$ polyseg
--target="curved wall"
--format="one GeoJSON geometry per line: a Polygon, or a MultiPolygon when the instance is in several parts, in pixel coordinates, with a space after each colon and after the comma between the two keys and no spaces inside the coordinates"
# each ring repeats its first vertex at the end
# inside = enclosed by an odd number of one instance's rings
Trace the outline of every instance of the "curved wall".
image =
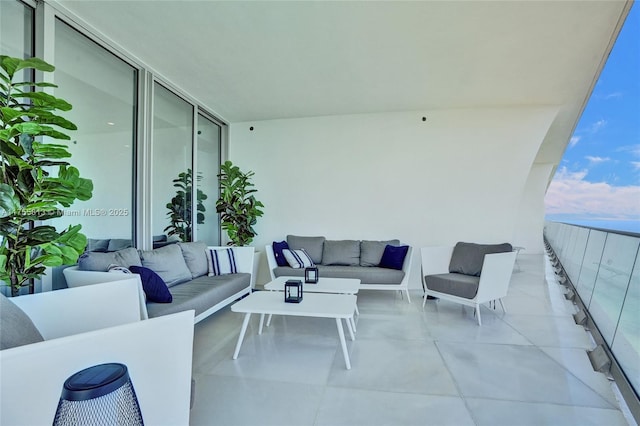
{"type": "MultiPolygon", "coordinates": [[[[238,123],[230,125],[229,158],[244,170],[253,170],[258,197],[265,205],[265,213],[256,226],[258,235],[253,244],[258,248],[274,240],[281,240],[288,234],[325,236],[329,239],[380,239],[397,238],[417,248],[425,245],[452,244],[460,240],[486,243],[509,242],[517,246],[540,240],[539,247],[527,247],[527,253],[542,253],[543,192],[524,189],[546,187],[547,173],[530,173],[538,149],[557,112],[555,107],[521,107],[498,109],[468,109],[333,116],[238,123]],[[540,218],[534,224],[519,219],[522,203],[538,211],[526,211],[527,216],[540,218]],[[525,202],[531,197],[540,199],[530,203],[525,202]]],[[[412,273],[412,287],[420,287],[419,273],[412,273]]],[[[414,272],[419,271],[419,262],[414,262],[414,272]]]]}

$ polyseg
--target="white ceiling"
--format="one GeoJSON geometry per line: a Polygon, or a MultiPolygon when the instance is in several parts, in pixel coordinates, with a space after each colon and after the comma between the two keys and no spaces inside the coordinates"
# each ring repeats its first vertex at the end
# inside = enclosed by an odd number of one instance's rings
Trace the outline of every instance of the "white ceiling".
{"type": "Polygon", "coordinates": [[[561,112],[548,137],[551,158],[557,163],[631,3],[624,1],[353,1],[310,1],[288,2],[258,1],[172,1],[58,0],[59,3],[175,85],[183,89],[225,121],[232,122],[325,115],[453,108],[543,105],[558,105],[561,112]]]}

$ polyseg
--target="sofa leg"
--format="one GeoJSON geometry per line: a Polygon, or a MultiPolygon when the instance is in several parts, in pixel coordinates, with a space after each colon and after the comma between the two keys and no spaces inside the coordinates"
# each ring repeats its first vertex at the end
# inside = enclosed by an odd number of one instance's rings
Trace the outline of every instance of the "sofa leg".
{"type": "Polygon", "coordinates": [[[407,297],[408,303],[412,303],[411,302],[409,291],[410,290],[406,289],[405,290],[407,297]]]}
{"type": "Polygon", "coordinates": [[[499,301],[504,313],[506,314],[506,309],[502,299],[499,299],[499,301]]]}
{"type": "Polygon", "coordinates": [[[477,318],[478,324],[479,326],[483,325],[481,323],[480,306],[479,304],[476,304],[475,310],[477,318]]]}

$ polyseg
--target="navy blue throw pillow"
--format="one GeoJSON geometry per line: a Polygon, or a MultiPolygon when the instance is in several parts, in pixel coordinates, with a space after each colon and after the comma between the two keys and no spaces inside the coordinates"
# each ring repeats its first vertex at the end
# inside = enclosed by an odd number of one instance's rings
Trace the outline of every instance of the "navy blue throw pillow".
{"type": "Polygon", "coordinates": [[[278,266],[289,266],[289,265],[283,253],[283,249],[289,249],[288,243],[286,241],[276,242],[274,241],[272,244],[274,254],[276,262],[278,266]]]}
{"type": "Polygon", "coordinates": [[[380,267],[392,269],[401,270],[406,256],[408,252],[409,246],[396,246],[386,245],[385,249],[379,264],[380,267]]]}
{"type": "Polygon", "coordinates": [[[141,278],[143,289],[149,301],[160,303],[172,303],[172,294],[170,293],[166,284],[163,280],[157,273],[150,269],[145,267],[132,265],[128,268],[132,273],[139,274],[141,278]]]}

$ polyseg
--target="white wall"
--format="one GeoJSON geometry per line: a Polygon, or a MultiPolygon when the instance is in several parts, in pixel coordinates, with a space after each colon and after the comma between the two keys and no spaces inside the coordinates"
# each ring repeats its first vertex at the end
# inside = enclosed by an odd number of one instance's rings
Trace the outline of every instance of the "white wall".
{"type": "MultiPolygon", "coordinates": [[[[513,242],[522,195],[537,151],[557,111],[555,107],[531,108],[439,110],[290,119],[231,124],[230,129],[230,159],[244,170],[254,170],[258,197],[265,205],[265,213],[256,226],[258,235],[253,244],[258,248],[274,240],[282,240],[288,234],[325,236],[329,239],[385,239],[396,238],[417,248],[434,244],[453,244],[459,240],[483,243],[513,242]]],[[[412,273],[412,287],[419,287],[419,273],[412,273]]],[[[531,214],[543,218],[542,203],[539,211],[531,214]]],[[[530,232],[542,233],[542,226],[530,232]]],[[[415,262],[415,270],[419,271],[419,262],[415,262]]]]}

